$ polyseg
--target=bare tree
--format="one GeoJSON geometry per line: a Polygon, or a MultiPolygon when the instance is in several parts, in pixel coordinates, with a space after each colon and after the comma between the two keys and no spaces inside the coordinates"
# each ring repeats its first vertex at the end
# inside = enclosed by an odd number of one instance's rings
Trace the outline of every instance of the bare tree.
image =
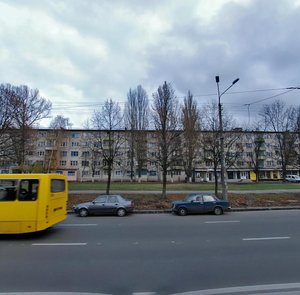
{"type": "Polygon", "coordinates": [[[44,171],[48,173],[51,171],[56,170],[58,166],[58,162],[59,154],[61,150],[61,144],[63,140],[66,130],[71,129],[72,125],[69,118],[66,118],[60,115],[58,115],[51,121],[49,126],[50,130],[47,134],[47,144],[48,148],[45,152],[44,165],[44,171]]]}
{"type": "Polygon", "coordinates": [[[23,85],[18,87],[14,87],[14,95],[11,100],[14,109],[13,120],[13,124],[16,131],[15,135],[13,139],[14,144],[15,148],[16,162],[18,165],[20,171],[22,172],[26,169],[25,166],[26,154],[30,151],[32,151],[34,140],[35,133],[33,128],[37,126],[38,122],[48,116],[51,110],[52,105],[51,102],[39,96],[39,91],[36,89],[31,89],[27,86],[23,85]]]}
{"type": "Polygon", "coordinates": [[[49,115],[52,106],[51,102],[41,97],[40,97],[38,89],[31,89],[27,86],[24,85],[20,86],[7,86],[10,92],[9,101],[11,112],[11,138],[10,138],[14,148],[14,161],[18,164],[18,168],[22,173],[25,169],[26,155],[32,152],[35,140],[34,139],[35,133],[33,128],[37,126],[38,122],[49,115]]]}
{"type": "Polygon", "coordinates": [[[164,82],[163,85],[158,87],[157,92],[153,94],[153,117],[155,129],[157,132],[158,145],[158,149],[157,160],[161,167],[163,179],[162,198],[166,198],[167,171],[171,164],[172,159],[172,155],[174,155],[179,147],[178,144],[180,133],[178,129],[179,125],[179,118],[180,118],[177,101],[175,97],[174,91],[170,83],[164,82]]]}
{"type": "Polygon", "coordinates": [[[4,160],[3,161],[8,162],[7,159],[11,157],[13,153],[12,152],[12,143],[10,139],[10,132],[12,125],[12,115],[13,111],[11,105],[11,99],[13,95],[12,86],[9,84],[1,84],[0,87],[0,158],[4,160]]]}
{"type": "Polygon", "coordinates": [[[130,89],[127,95],[127,102],[125,108],[125,125],[127,130],[129,131],[127,139],[129,143],[130,172],[131,181],[133,180],[135,164],[134,161],[135,159],[137,163],[137,168],[139,183],[141,179],[141,174],[147,160],[147,137],[146,130],[149,124],[149,103],[148,96],[145,90],[144,90],[140,84],[135,90],[130,89]]]}
{"type": "Polygon", "coordinates": [[[49,128],[58,130],[59,129],[64,130],[71,129],[73,124],[70,121],[70,119],[65,117],[61,115],[57,115],[50,123],[50,124],[49,128]]]}
{"type": "Polygon", "coordinates": [[[253,169],[254,172],[256,176],[256,180],[254,181],[259,182],[260,180],[260,172],[262,169],[264,165],[263,161],[265,149],[265,138],[264,133],[260,132],[256,132],[251,134],[251,136],[247,137],[248,139],[248,143],[249,147],[246,155],[248,159],[248,162],[249,168],[253,169]]]}
{"type": "MultiPolygon", "coordinates": [[[[204,132],[202,138],[202,143],[204,151],[204,160],[209,163],[210,163],[213,168],[215,187],[215,194],[218,195],[218,173],[220,165],[221,160],[220,141],[220,129],[218,111],[218,104],[214,101],[202,109],[203,119],[203,128],[209,132],[204,132]]],[[[237,159],[240,154],[238,153],[241,152],[233,148],[234,143],[239,139],[235,134],[231,132],[226,132],[234,128],[234,122],[227,112],[223,112],[223,126],[224,132],[223,132],[226,149],[225,158],[226,167],[232,166],[237,159]]]]}
{"type": "Polygon", "coordinates": [[[104,164],[104,168],[106,171],[108,176],[106,189],[106,193],[109,194],[110,190],[112,171],[124,142],[123,130],[123,118],[119,104],[115,102],[111,99],[106,101],[101,109],[95,111],[91,120],[91,124],[93,128],[97,129],[98,132],[94,132],[95,138],[95,142],[96,146],[98,146],[101,157],[102,156],[104,164]]]}
{"type": "Polygon", "coordinates": [[[183,137],[184,141],[183,154],[182,152],[183,157],[184,167],[186,175],[187,180],[191,183],[194,170],[194,166],[193,165],[196,154],[199,144],[200,119],[200,114],[198,109],[197,104],[193,97],[192,93],[188,90],[188,95],[184,99],[184,103],[182,107],[181,121],[183,128],[183,137]]]}
{"type": "MultiPolygon", "coordinates": [[[[296,129],[295,132],[297,133],[298,141],[299,143],[300,141],[300,106],[298,106],[296,110],[297,119],[296,120],[296,127],[295,125],[296,129]]],[[[300,144],[298,144],[297,151],[297,162],[298,168],[300,171],[300,144]]]]}
{"type": "Polygon", "coordinates": [[[283,179],[285,179],[287,172],[287,167],[290,165],[297,165],[297,158],[295,146],[297,137],[296,137],[294,132],[297,130],[298,125],[298,121],[297,109],[292,106],[287,107],[285,103],[281,100],[277,100],[269,105],[265,105],[261,111],[260,116],[262,117],[265,124],[266,128],[275,132],[278,145],[278,151],[280,155],[282,174],[283,179]]]}

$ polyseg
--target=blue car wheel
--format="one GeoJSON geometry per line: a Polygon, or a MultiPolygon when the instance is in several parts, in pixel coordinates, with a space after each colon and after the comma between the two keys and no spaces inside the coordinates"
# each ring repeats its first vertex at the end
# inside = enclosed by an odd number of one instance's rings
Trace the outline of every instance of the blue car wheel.
{"type": "Polygon", "coordinates": [[[214,214],[217,215],[222,215],[223,213],[223,209],[220,207],[215,207],[214,210],[214,214]]]}
{"type": "Polygon", "coordinates": [[[180,207],[178,210],[178,215],[183,216],[187,215],[187,209],[183,207],[180,207]]]}

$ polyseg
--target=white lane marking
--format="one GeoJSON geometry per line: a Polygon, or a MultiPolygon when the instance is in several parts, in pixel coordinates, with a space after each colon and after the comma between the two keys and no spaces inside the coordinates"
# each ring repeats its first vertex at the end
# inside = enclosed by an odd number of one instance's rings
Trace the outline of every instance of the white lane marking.
{"type": "Polygon", "coordinates": [[[240,221],[238,220],[230,220],[226,221],[207,221],[204,223],[210,224],[225,223],[240,223],[240,221]]]}
{"type": "MultiPolygon", "coordinates": [[[[284,292],[278,293],[276,292],[276,294],[286,294],[286,291],[292,290],[293,291],[300,288],[300,283],[289,283],[285,284],[280,284],[258,285],[249,286],[231,287],[214,289],[210,289],[194,291],[180,293],[172,294],[175,295],[207,295],[228,294],[232,295],[235,294],[249,294],[250,291],[252,295],[253,294],[262,291],[266,291],[269,293],[268,291],[277,291],[281,290],[282,291],[287,290],[283,293],[284,292]]],[[[262,294],[267,294],[266,292],[262,294]]],[[[297,293],[292,293],[295,294],[297,293]]]]}
{"type": "Polygon", "coordinates": [[[133,292],[132,295],[151,295],[158,294],[156,292],[133,292]]]}
{"type": "Polygon", "coordinates": [[[88,244],[86,243],[33,243],[32,246],[85,246],[88,244]]]}
{"type": "Polygon", "coordinates": [[[257,238],[259,237],[255,238],[243,238],[243,241],[253,241],[268,240],[277,240],[290,239],[290,237],[286,236],[282,236],[284,237],[263,237],[257,238]]]}
{"type": "Polygon", "coordinates": [[[96,295],[94,294],[101,295],[110,295],[112,294],[96,293],[78,292],[61,292],[57,291],[59,292],[12,292],[0,293],[0,295],[77,295],[96,295]]]}
{"type": "Polygon", "coordinates": [[[55,226],[60,227],[74,227],[72,226],[77,227],[92,226],[96,226],[99,224],[59,224],[55,226]]]}

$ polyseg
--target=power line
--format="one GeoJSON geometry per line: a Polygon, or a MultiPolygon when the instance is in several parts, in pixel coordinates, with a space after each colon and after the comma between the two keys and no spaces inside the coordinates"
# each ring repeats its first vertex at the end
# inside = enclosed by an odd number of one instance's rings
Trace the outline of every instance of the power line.
{"type": "MultiPolygon", "coordinates": [[[[269,97],[258,100],[251,103],[245,104],[244,103],[245,107],[247,105],[251,106],[250,105],[258,103],[266,100],[280,96],[290,92],[296,89],[290,89],[288,90],[283,92],[269,97]]],[[[286,87],[285,89],[287,89],[286,87]]]]}

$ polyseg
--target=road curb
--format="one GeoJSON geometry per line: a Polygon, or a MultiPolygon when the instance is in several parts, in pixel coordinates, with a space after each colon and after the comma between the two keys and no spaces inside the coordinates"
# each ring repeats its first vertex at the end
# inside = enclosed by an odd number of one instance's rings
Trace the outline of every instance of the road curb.
{"type": "MultiPolygon", "coordinates": [[[[238,208],[233,208],[228,212],[234,212],[253,211],[258,211],[283,210],[300,210],[300,206],[296,206],[294,207],[256,207],[238,208]]],[[[134,213],[141,214],[157,214],[168,213],[172,213],[171,209],[156,210],[152,210],[148,209],[150,210],[134,210],[133,214],[134,213]]]]}
{"type": "MultiPolygon", "coordinates": [[[[296,206],[294,207],[257,207],[237,208],[232,208],[229,212],[237,212],[256,211],[270,211],[289,210],[300,210],[300,206],[296,206]]],[[[139,210],[135,210],[134,209],[133,214],[168,214],[172,213],[171,209],[147,209],[141,210],[143,209],[139,210]]],[[[75,212],[69,209],[68,214],[72,214],[75,212]]]]}

